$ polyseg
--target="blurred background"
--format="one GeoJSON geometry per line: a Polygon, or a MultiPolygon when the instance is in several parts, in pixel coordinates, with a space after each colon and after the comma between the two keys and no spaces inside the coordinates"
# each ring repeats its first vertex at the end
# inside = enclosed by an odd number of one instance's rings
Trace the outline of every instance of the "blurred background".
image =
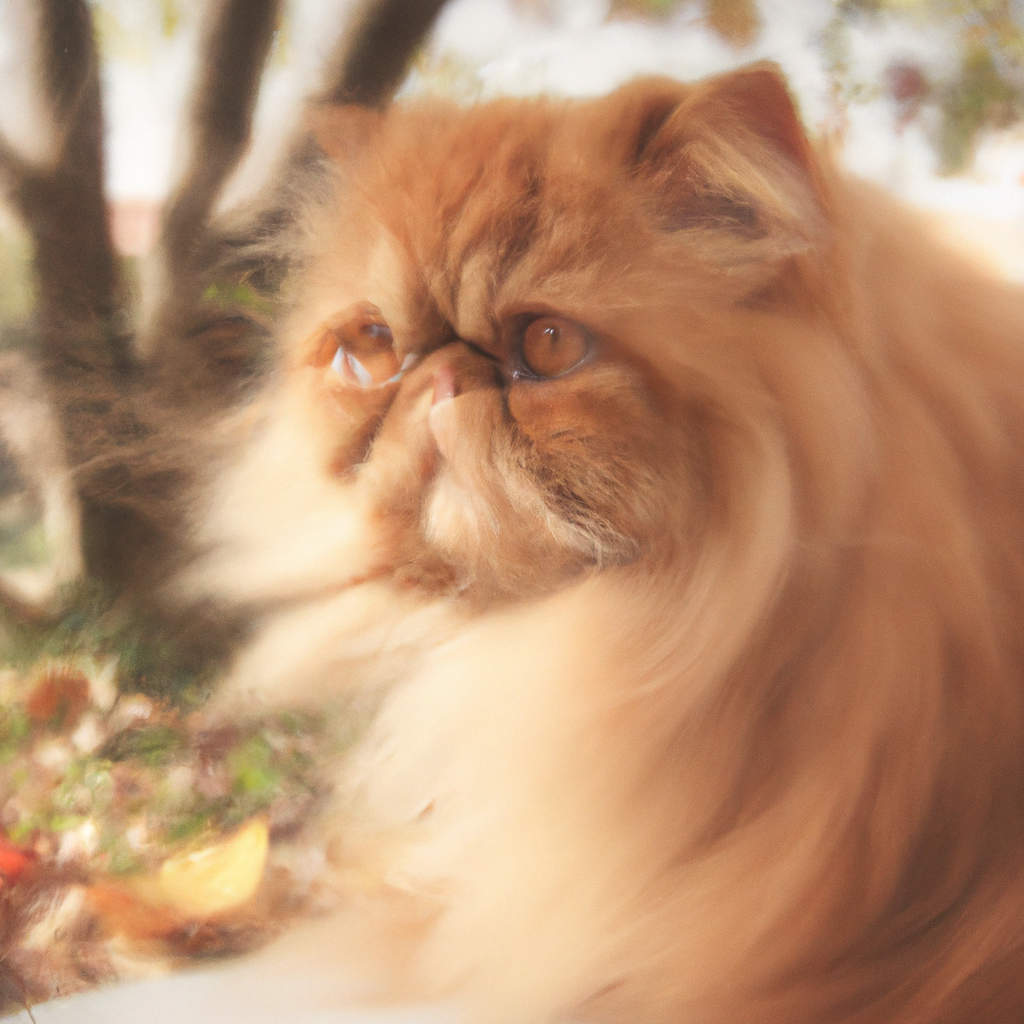
{"type": "MultiPolygon", "coordinates": [[[[634,75],[654,73],[694,79],[763,57],[777,61],[788,75],[810,134],[828,141],[849,168],[940,214],[951,230],[988,254],[1008,275],[1024,277],[1024,0],[452,0],[405,87],[406,93],[440,92],[467,102],[500,94],[550,93],[580,96],[604,92],[634,75]]],[[[104,63],[109,197],[116,245],[130,261],[145,255],[154,240],[161,200],[173,183],[182,147],[181,114],[189,89],[206,0],[91,0],[104,63]]],[[[316,90],[322,68],[353,8],[353,0],[289,0],[278,30],[258,113],[255,144],[224,199],[228,204],[254,189],[269,173],[297,118],[301,97],[316,90]]],[[[32,91],[31,0],[4,0],[0,10],[0,128],[29,155],[40,146],[40,120],[32,91]]],[[[31,284],[26,269],[27,242],[14,221],[0,212],[0,320],[19,320],[32,306],[31,284]]]]}
{"type": "MultiPolygon", "coordinates": [[[[810,134],[829,146],[848,167],[931,212],[937,223],[1001,272],[1024,282],[1024,0],[451,0],[403,89],[407,94],[440,93],[467,102],[502,94],[548,93],[575,96],[602,93],[641,73],[693,79],[766,57],[783,66],[810,134]]],[[[130,280],[155,241],[162,200],[173,186],[184,156],[183,116],[195,70],[195,54],[208,0],[91,0],[103,63],[110,212],[114,238],[130,280]]],[[[437,1024],[448,1019],[442,1009],[379,1015],[305,1012],[297,1002],[293,1012],[262,1004],[243,965],[136,983],[45,1004],[34,1010],[38,1024],[111,1024],[145,1019],[152,1024],[437,1024]]],[[[236,203],[271,176],[299,117],[303,97],[317,91],[321,73],[353,8],[355,0],[289,0],[275,36],[251,150],[223,200],[236,203]]],[[[35,0],[0,0],[0,130],[29,159],[45,157],[48,130],[33,90],[32,13],[35,0]]],[[[33,308],[29,239],[0,203],[0,351],[6,326],[27,320],[33,308]]],[[[45,536],[23,527],[17,506],[8,515],[0,505],[0,549],[13,538],[45,536]]]]}

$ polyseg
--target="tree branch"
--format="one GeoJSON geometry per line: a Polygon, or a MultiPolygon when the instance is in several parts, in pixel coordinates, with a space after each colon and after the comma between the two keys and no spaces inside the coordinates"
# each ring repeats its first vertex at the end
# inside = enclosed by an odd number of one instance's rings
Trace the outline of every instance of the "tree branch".
{"type": "MultiPolygon", "coordinates": [[[[116,272],[104,198],[103,131],[98,63],[89,10],[85,0],[44,0],[40,7],[40,39],[43,61],[43,78],[58,145],[55,163],[22,177],[15,200],[36,243],[35,263],[39,287],[39,315],[42,323],[59,329],[68,324],[109,324],[115,307],[116,272]]],[[[102,362],[126,359],[124,343],[105,330],[97,345],[109,351],[92,353],[102,362]]]]}
{"type": "Polygon", "coordinates": [[[159,243],[165,282],[160,304],[143,341],[144,352],[157,348],[153,340],[182,331],[184,311],[193,309],[199,297],[199,274],[208,253],[210,215],[225,183],[247,148],[262,74],[280,12],[280,0],[222,0],[200,56],[201,74],[196,84],[192,110],[191,160],[165,211],[159,243]]]}
{"type": "Polygon", "coordinates": [[[53,149],[50,159],[36,165],[13,159],[8,146],[3,158],[11,174],[10,197],[35,242],[34,265],[38,289],[35,329],[40,364],[60,426],[68,464],[73,470],[81,508],[81,535],[89,573],[101,574],[99,563],[89,552],[100,548],[110,533],[106,510],[88,497],[91,484],[79,470],[103,446],[122,435],[132,435],[140,429],[131,407],[132,363],[128,335],[118,324],[116,261],[110,236],[104,190],[103,129],[99,64],[87,0],[39,0],[38,38],[40,75],[52,125],[53,149]]]}
{"type": "Polygon", "coordinates": [[[353,24],[335,62],[336,68],[324,97],[326,101],[333,103],[347,103],[374,108],[386,106],[404,78],[416,50],[427,36],[445,0],[369,0],[353,24]]]}

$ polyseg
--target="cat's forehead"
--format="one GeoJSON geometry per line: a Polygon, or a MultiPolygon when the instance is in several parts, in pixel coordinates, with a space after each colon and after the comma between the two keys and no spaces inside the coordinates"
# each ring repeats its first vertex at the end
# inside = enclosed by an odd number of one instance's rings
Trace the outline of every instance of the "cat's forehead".
{"type": "Polygon", "coordinates": [[[359,171],[358,191],[373,207],[381,228],[367,266],[405,262],[404,285],[415,303],[430,302],[461,336],[472,339],[488,334],[495,317],[518,305],[564,306],[567,297],[587,290],[587,283],[609,275],[597,265],[618,259],[642,221],[635,213],[628,168],[621,154],[624,128],[617,126],[621,103],[504,100],[468,108],[430,102],[398,107],[387,117],[359,171]]]}

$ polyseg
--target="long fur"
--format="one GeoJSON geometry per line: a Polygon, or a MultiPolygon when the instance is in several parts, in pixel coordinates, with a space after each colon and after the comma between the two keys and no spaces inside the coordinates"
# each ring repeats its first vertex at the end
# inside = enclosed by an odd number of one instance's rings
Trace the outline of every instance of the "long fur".
{"type": "Polygon", "coordinates": [[[807,143],[778,72],[764,65],[690,86],[648,79],[591,102],[504,101],[463,109],[426,100],[372,115],[333,108],[317,114],[338,187],[307,210],[307,267],[282,338],[282,376],[229,430],[237,450],[194,524],[202,554],[176,589],[274,611],[219,695],[221,710],[256,702],[315,703],[367,686],[387,693],[371,734],[340,771],[333,823],[342,912],[272,947],[262,965],[397,998],[456,998],[474,1021],[628,1021],[646,1024],[1012,1024],[1024,1014],[1024,297],[933,244],[922,224],[875,189],[845,177],[807,143]],[[358,301],[379,306],[400,350],[419,360],[399,381],[365,391],[334,381],[315,356],[331,318],[358,301]],[[521,315],[556,314],[587,326],[598,356],[561,378],[528,381],[511,375],[509,348],[521,315]]]}

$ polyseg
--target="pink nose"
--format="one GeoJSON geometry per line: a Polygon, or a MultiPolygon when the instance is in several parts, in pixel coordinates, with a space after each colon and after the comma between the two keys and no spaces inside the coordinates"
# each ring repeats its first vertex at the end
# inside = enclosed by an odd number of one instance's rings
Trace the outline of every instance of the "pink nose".
{"type": "Polygon", "coordinates": [[[446,363],[439,367],[435,374],[434,379],[433,406],[442,402],[455,397],[457,392],[455,373],[450,364],[446,363]]]}

